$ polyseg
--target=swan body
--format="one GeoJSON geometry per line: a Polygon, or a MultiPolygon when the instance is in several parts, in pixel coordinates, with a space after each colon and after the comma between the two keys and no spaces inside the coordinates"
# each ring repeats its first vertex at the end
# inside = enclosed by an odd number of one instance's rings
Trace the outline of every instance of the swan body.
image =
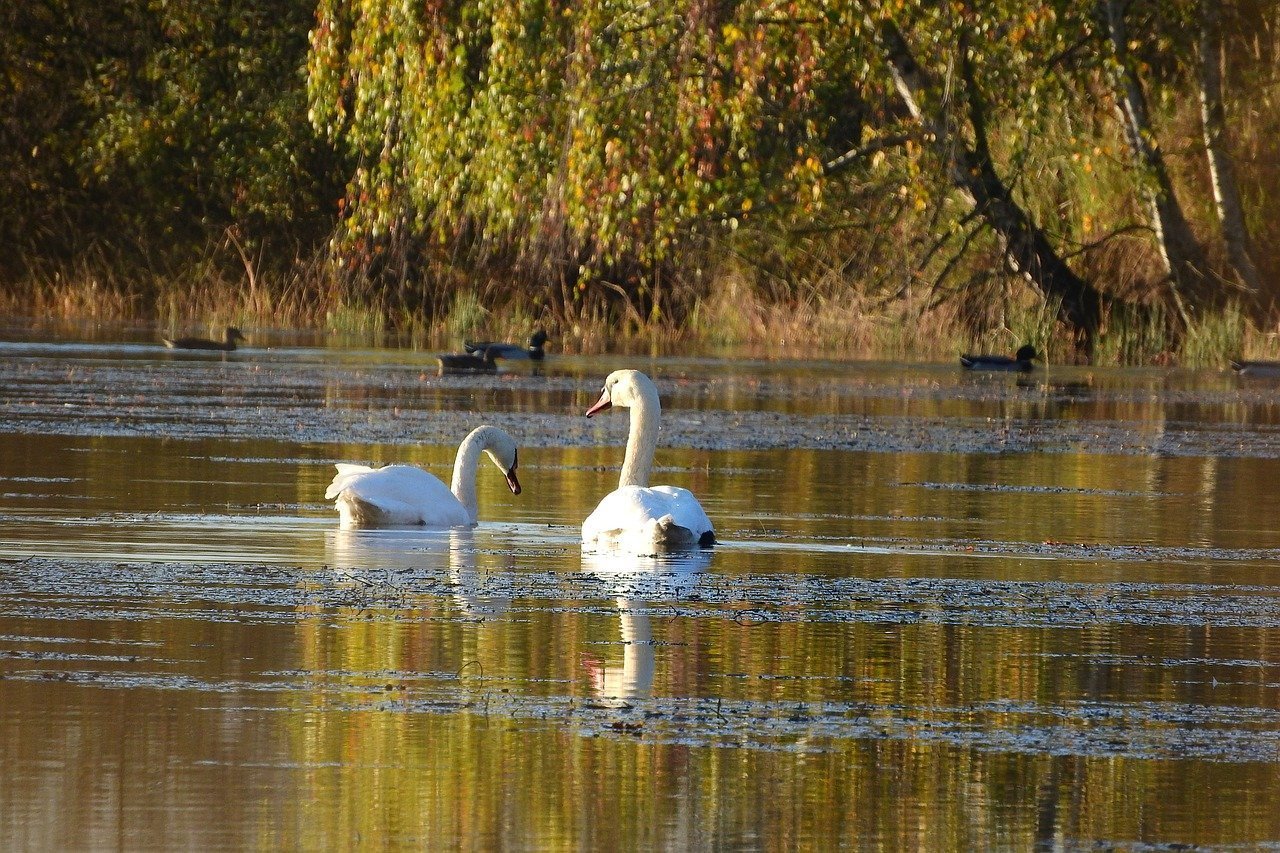
{"type": "Polygon", "coordinates": [[[545,359],[544,345],[549,339],[547,333],[540,329],[531,336],[527,349],[516,344],[486,341],[487,342],[464,342],[464,348],[468,354],[479,355],[489,352],[493,353],[495,357],[511,360],[527,359],[537,361],[545,359]]]}
{"type": "Polygon", "coordinates": [[[517,451],[514,441],[501,429],[486,425],[473,430],[460,445],[456,457],[451,487],[446,487],[440,479],[416,466],[398,464],[374,468],[356,464],[338,463],[336,475],[326,491],[325,498],[334,500],[342,528],[405,526],[415,525],[435,527],[474,526],[477,522],[478,510],[475,481],[480,453],[485,452],[503,473],[513,494],[520,494],[521,488],[516,475],[517,451]]]}
{"type": "Polygon", "coordinates": [[[998,355],[960,355],[960,362],[963,367],[970,370],[989,371],[1022,372],[1030,372],[1033,368],[1032,361],[1039,357],[1033,345],[1025,345],[1018,350],[1013,357],[998,355]]]}
{"type": "Polygon", "coordinates": [[[630,485],[620,487],[605,497],[583,524],[583,542],[594,546],[597,550],[614,551],[645,555],[671,550],[683,550],[714,544],[714,533],[711,523],[697,499],[689,490],[670,486],[645,487],[630,485]]]}
{"type": "Polygon", "coordinates": [[[224,330],[224,337],[222,341],[193,337],[173,338],[161,337],[165,346],[172,349],[184,349],[230,351],[236,350],[236,340],[247,340],[238,328],[229,326],[224,330]]]}
{"type": "Polygon", "coordinates": [[[696,497],[686,489],[669,486],[649,486],[660,418],[660,405],[657,389],[646,375],[636,370],[621,370],[608,375],[600,400],[585,413],[590,417],[613,406],[627,407],[632,409],[628,441],[620,478],[619,488],[605,497],[583,523],[582,538],[584,548],[600,551],[616,551],[646,555],[713,545],[716,539],[711,523],[696,497]]]}

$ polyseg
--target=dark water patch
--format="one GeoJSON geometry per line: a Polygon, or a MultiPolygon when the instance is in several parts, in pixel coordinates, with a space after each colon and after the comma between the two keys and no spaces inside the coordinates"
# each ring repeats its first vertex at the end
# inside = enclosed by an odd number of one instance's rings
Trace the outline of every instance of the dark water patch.
{"type": "MultiPolygon", "coordinates": [[[[482,418],[508,430],[526,447],[581,447],[623,443],[627,420],[619,416],[588,421],[580,415],[595,386],[576,376],[431,377],[417,365],[381,365],[369,371],[345,365],[288,361],[131,364],[98,366],[37,359],[28,363],[0,364],[0,432],[87,436],[252,439],[268,435],[291,442],[453,445],[482,418]]],[[[915,387],[844,380],[833,393],[815,397],[811,384],[799,381],[752,383],[744,379],[704,378],[677,382],[660,377],[660,386],[668,397],[663,428],[665,446],[712,450],[827,449],[888,453],[909,452],[993,454],[1026,452],[1280,458],[1280,429],[1274,401],[1265,395],[1251,399],[1244,389],[1127,391],[1067,417],[1030,407],[1003,409],[987,415],[964,409],[903,414],[883,405],[880,411],[837,411],[846,397],[875,402],[899,399],[915,387]],[[1167,418],[1157,409],[1120,419],[1117,406],[1127,401],[1162,406],[1194,405],[1218,413],[1213,417],[1167,418]],[[1270,408],[1254,417],[1238,408],[1265,404],[1270,408]],[[766,408],[771,399],[787,405],[766,408]]],[[[974,387],[1004,406],[1031,392],[1016,386],[971,386],[952,377],[926,392],[945,400],[969,401],[974,387]]]]}
{"type": "Polygon", "coordinates": [[[243,713],[298,712],[317,714],[368,711],[389,714],[472,714],[548,726],[581,736],[634,739],[646,743],[773,752],[821,753],[841,750],[845,742],[873,740],[944,744],[983,752],[1153,760],[1185,759],[1234,763],[1273,762],[1280,758],[1280,713],[1277,709],[1184,703],[1084,701],[1052,704],[994,701],[962,705],[852,701],[774,701],[715,698],[617,697],[587,698],[569,695],[531,695],[520,691],[521,682],[463,672],[297,670],[289,673],[265,673],[250,679],[205,678],[174,672],[123,672],[100,669],[90,671],[24,670],[7,672],[4,678],[16,682],[60,681],[89,689],[170,691],[227,694],[245,697],[290,694],[289,705],[249,704],[239,707],[243,713]]]}
{"type": "MultiPolygon", "coordinates": [[[[785,415],[758,412],[702,413],[696,420],[671,411],[663,417],[664,446],[716,451],[742,450],[811,449],[885,453],[1001,454],[1038,452],[1113,455],[1149,455],[1280,459],[1280,432],[1243,425],[1153,432],[1137,425],[1097,421],[1015,421],[995,428],[981,420],[815,415],[785,415]]],[[[426,444],[452,446],[481,421],[475,412],[405,412],[392,417],[353,420],[338,410],[275,406],[268,412],[226,407],[215,413],[174,422],[170,414],[86,410],[69,419],[65,412],[55,417],[45,411],[17,411],[0,407],[0,432],[76,436],[250,439],[267,432],[280,439],[300,443],[426,444]]],[[[507,430],[526,448],[624,446],[627,419],[615,418],[605,427],[575,415],[484,411],[483,421],[507,430]]]]}
{"type": "Polygon", "coordinates": [[[309,618],[316,607],[342,619],[345,611],[377,611],[384,617],[410,621],[469,617],[467,602],[500,602],[499,611],[611,612],[611,599],[624,598],[645,602],[653,615],[754,623],[771,622],[962,625],[993,628],[1074,629],[1098,625],[1179,626],[1270,629],[1280,627],[1280,586],[1137,582],[996,581],[947,578],[891,578],[823,577],[800,574],[596,574],[522,570],[494,572],[458,571],[424,566],[392,569],[312,570],[275,566],[223,564],[103,564],[34,560],[0,569],[0,590],[8,615],[24,618],[94,618],[133,621],[155,618],[276,623],[309,618]],[[52,596],[50,590],[75,590],[52,596]],[[444,608],[422,609],[429,602],[444,608]]]}
{"type": "Polygon", "coordinates": [[[1168,498],[1176,496],[1168,493],[1060,486],[1054,485],[1026,485],[994,483],[932,482],[900,482],[896,486],[948,491],[1007,493],[1048,494],[1052,495],[1067,494],[1086,496],[1116,497],[1168,498]]]}

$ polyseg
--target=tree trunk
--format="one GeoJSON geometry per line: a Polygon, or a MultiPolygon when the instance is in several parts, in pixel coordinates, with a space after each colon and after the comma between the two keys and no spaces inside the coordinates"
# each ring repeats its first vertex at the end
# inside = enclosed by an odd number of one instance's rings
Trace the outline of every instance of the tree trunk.
{"type": "MultiPolygon", "coordinates": [[[[884,21],[876,28],[899,94],[913,118],[919,121],[946,164],[953,183],[998,236],[1008,268],[1021,276],[1046,299],[1058,301],[1058,318],[1075,332],[1079,346],[1090,355],[1102,314],[1102,298],[1098,291],[1072,271],[1041,230],[1017,202],[999,176],[988,152],[981,106],[976,91],[967,96],[974,139],[972,144],[955,131],[940,111],[927,110],[926,105],[943,102],[940,89],[923,68],[916,63],[904,38],[893,22],[884,21]]],[[[966,67],[967,85],[973,82],[966,67]]]]}
{"type": "Polygon", "coordinates": [[[1200,89],[1204,138],[1209,169],[1217,210],[1230,263],[1246,293],[1252,298],[1260,294],[1260,279],[1249,250],[1250,242],[1232,162],[1225,149],[1225,114],[1222,95],[1222,78],[1224,61],[1219,0],[1200,0],[1200,89]]]}
{"type": "Polygon", "coordinates": [[[1111,76],[1116,98],[1116,105],[1131,152],[1143,176],[1142,191],[1165,271],[1174,289],[1176,305],[1185,322],[1188,300],[1194,306],[1209,302],[1219,295],[1209,276],[1205,256],[1178,202],[1151,123],[1145,92],[1132,64],[1128,51],[1128,38],[1124,17],[1124,0],[1103,0],[1100,11],[1113,52],[1114,68],[1111,76]]]}

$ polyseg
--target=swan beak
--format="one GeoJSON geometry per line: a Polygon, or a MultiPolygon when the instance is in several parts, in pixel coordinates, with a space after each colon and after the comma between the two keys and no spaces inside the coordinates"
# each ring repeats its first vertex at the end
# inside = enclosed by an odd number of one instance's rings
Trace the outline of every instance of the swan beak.
{"type": "Polygon", "coordinates": [[[602,393],[600,398],[594,405],[589,408],[585,414],[587,418],[591,418],[596,414],[607,409],[611,408],[611,401],[607,387],[602,393]]]}
{"type": "Polygon", "coordinates": [[[511,492],[515,495],[520,495],[522,490],[514,468],[506,472],[506,478],[507,484],[511,492]]]}

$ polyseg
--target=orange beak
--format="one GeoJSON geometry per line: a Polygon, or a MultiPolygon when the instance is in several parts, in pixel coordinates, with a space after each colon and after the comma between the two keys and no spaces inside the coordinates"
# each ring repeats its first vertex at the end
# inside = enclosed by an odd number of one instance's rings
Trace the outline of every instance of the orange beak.
{"type": "Polygon", "coordinates": [[[588,409],[585,415],[589,418],[600,412],[611,408],[611,402],[608,390],[605,389],[596,403],[588,409]]]}

